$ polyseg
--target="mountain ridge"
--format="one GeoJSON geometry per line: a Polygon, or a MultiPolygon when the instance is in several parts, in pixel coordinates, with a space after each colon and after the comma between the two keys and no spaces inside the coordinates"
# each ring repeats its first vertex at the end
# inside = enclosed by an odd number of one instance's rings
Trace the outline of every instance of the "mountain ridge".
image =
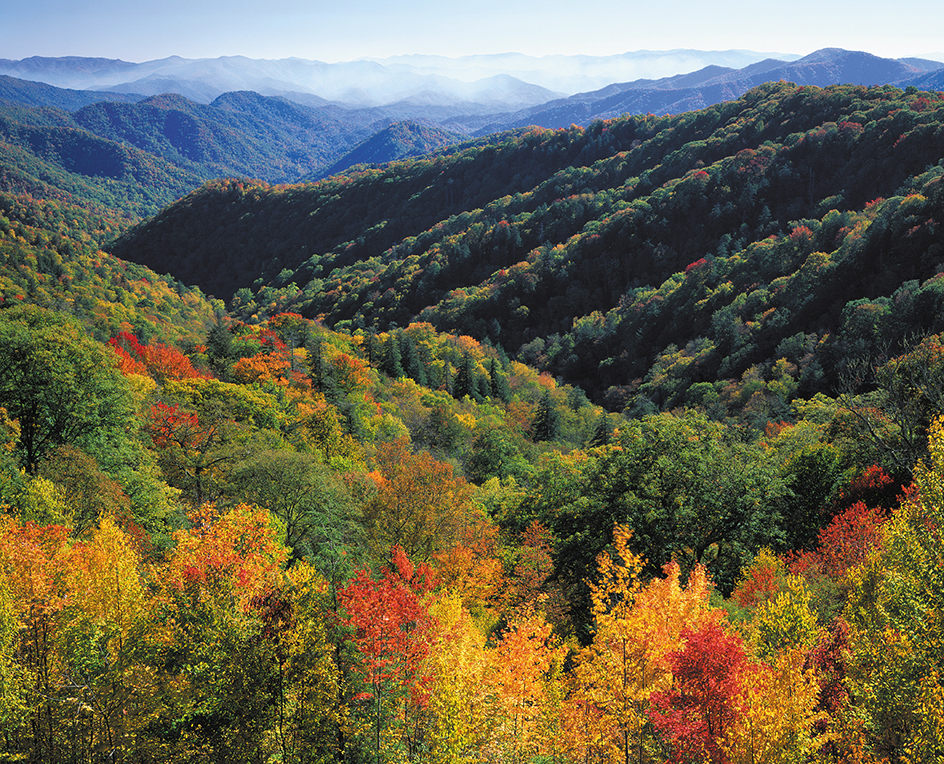
{"type": "Polygon", "coordinates": [[[696,72],[680,78],[612,84],[602,90],[578,94],[537,107],[525,109],[513,115],[504,115],[477,130],[477,134],[534,124],[550,128],[567,126],[572,123],[585,125],[595,119],[607,119],[626,113],[676,114],[737,98],[752,88],[771,81],[789,81],[801,85],[825,86],[835,84],[901,84],[906,86],[915,81],[935,82],[936,71],[944,76],[944,64],[930,72],[924,67],[857,51],[848,51],[836,48],[824,48],[791,62],[768,59],[737,70],[728,71],[698,81],[696,72]]]}
{"type": "MultiPolygon", "coordinates": [[[[286,309],[342,327],[386,330],[420,320],[443,330],[488,341],[619,406],[667,406],[684,394],[666,391],[655,365],[683,356],[704,365],[706,381],[722,366],[729,377],[763,362],[803,326],[828,334],[842,329],[847,301],[886,299],[904,282],[932,282],[943,266],[940,142],[944,136],[944,103],[939,95],[879,86],[803,86],[776,82],[756,87],[738,99],[676,116],[629,116],[561,130],[528,129],[492,136],[489,143],[453,146],[417,160],[354,170],[312,185],[277,187],[217,181],[192,194],[119,240],[111,252],[152,267],[159,263],[181,279],[228,301],[247,321],[286,309]],[[820,262],[831,278],[813,283],[807,269],[820,262]],[[725,285],[729,280],[745,293],[734,302],[725,285]],[[748,351],[740,335],[758,336],[748,351]],[[874,273],[887,275],[889,284],[875,284],[874,273]]],[[[836,372],[836,358],[819,359],[836,372]]],[[[806,392],[816,392],[814,377],[808,378],[806,392]]]]}

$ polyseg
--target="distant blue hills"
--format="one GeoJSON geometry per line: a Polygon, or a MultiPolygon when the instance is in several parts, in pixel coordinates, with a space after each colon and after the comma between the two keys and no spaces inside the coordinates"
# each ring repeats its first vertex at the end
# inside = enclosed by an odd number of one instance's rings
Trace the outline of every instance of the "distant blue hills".
{"type": "MultiPolygon", "coordinates": [[[[111,144],[129,146],[164,159],[198,178],[241,175],[278,183],[315,179],[363,163],[376,164],[421,154],[461,140],[533,125],[554,129],[632,113],[675,114],[731,100],[767,81],[789,81],[801,85],[860,84],[936,90],[944,88],[944,63],[920,58],[891,59],[831,47],[802,57],[746,51],[685,51],[641,52],[609,57],[561,56],[537,59],[514,54],[453,59],[420,56],[330,64],[299,59],[273,61],[234,57],[194,60],[175,57],[138,64],[110,59],[73,57],[0,60],[0,103],[5,124],[30,124],[33,144],[41,131],[56,131],[55,146],[67,146],[81,130],[111,144]],[[550,87],[603,82],[603,86],[568,95],[550,87]],[[606,77],[635,72],[671,72],[663,76],[606,81],[606,77]]],[[[22,143],[24,133],[7,126],[6,133],[22,143]]]]}

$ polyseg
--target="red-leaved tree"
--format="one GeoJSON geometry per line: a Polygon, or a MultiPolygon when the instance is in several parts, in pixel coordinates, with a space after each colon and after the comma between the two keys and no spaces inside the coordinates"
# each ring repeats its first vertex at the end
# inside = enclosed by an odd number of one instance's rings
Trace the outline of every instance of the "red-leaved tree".
{"type": "Polygon", "coordinates": [[[348,624],[355,628],[355,642],[362,656],[362,666],[365,683],[369,689],[356,695],[354,699],[373,699],[374,727],[374,745],[377,762],[381,760],[383,729],[391,723],[385,720],[385,700],[402,701],[398,719],[401,737],[411,759],[417,741],[415,712],[428,704],[429,678],[424,675],[421,668],[429,652],[434,633],[432,621],[425,600],[433,585],[432,571],[424,564],[414,567],[400,546],[393,546],[390,564],[376,580],[367,570],[360,570],[339,595],[341,605],[348,615],[348,624]]]}
{"type": "Polygon", "coordinates": [[[747,654],[741,637],[725,630],[718,618],[706,620],[698,629],[683,631],[684,648],[667,656],[673,675],[673,684],[669,690],[651,695],[650,717],[654,726],[662,735],[673,751],[670,763],[679,764],[696,761],[726,764],[727,760],[721,746],[726,732],[742,714],[739,701],[742,678],[748,666],[747,654]]]}

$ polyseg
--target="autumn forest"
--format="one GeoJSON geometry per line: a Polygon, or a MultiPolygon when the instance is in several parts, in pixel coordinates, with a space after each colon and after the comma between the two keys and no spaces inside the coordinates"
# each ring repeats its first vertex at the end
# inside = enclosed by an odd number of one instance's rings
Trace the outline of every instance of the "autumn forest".
{"type": "Polygon", "coordinates": [[[299,144],[282,135],[259,149],[208,123],[182,96],[78,111],[0,101],[0,761],[433,764],[931,764],[944,756],[944,94],[888,86],[819,88],[772,82],[726,103],[675,116],[627,116],[564,129],[526,128],[442,146],[414,159],[354,167],[317,182],[303,182],[299,144]],[[217,172],[237,161],[260,177],[217,172]]]}

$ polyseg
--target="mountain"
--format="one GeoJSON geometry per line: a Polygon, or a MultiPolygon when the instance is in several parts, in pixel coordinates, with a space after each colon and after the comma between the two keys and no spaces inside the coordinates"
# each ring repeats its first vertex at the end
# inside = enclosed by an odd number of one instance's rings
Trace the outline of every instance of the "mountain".
{"type": "MultiPolygon", "coordinates": [[[[85,87],[113,94],[97,100],[140,100],[144,97],[175,93],[207,107],[227,92],[254,92],[267,97],[280,97],[316,111],[317,118],[363,132],[352,142],[329,135],[340,143],[330,164],[372,133],[394,122],[415,121],[456,133],[480,136],[524,126],[565,127],[629,113],[679,113],[736,98],[757,84],[783,80],[805,85],[852,84],[896,84],[934,89],[944,63],[914,58],[893,60],[841,49],[824,49],[803,57],[776,57],[744,51],[700,52],[696,51],[638,52],[612,57],[579,57],[475,56],[456,59],[414,56],[331,64],[293,59],[261,61],[240,57],[194,60],[175,57],[138,64],[100,59],[25,59],[21,61],[0,61],[0,73],[54,83],[66,88],[85,87]],[[594,84],[597,88],[561,98],[561,90],[572,93],[577,82],[594,84]],[[620,80],[624,74],[660,75],[620,80]],[[544,85],[557,83],[556,91],[544,85]]],[[[57,92],[7,82],[5,98],[33,105],[53,105],[73,110],[87,104],[74,90],[57,92]]]]}
{"type": "MultiPolygon", "coordinates": [[[[0,121],[6,141],[34,154],[35,161],[62,163],[63,169],[89,176],[119,177],[125,172],[118,157],[132,156],[151,165],[174,166],[173,174],[190,177],[185,187],[169,183],[182,195],[206,180],[222,176],[249,176],[276,182],[290,182],[330,165],[359,143],[395,120],[358,124],[342,120],[326,112],[278,98],[267,98],[253,92],[228,92],[210,104],[198,104],[179,95],[167,94],[132,102],[101,100],[81,107],[70,113],[54,106],[29,107],[22,102],[79,106],[70,93],[37,83],[13,80],[18,102],[0,101],[0,121]],[[49,145],[60,147],[50,153],[49,145]],[[73,150],[80,142],[86,147],[73,150]]],[[[14,161],[8,153],[5,161],[14,161]]]]}
{"type": "Polygon", "coordinates": [[[796,382],[809,395],[856,357],[879,351],[859,323],[859,303],[881,315],[897,300],[896,342],[916,331],[941,330],[937,274],[944,266],[940,147],[944,134],[944,105],[939,94],[860,86],[813,87],[779,83],[756,87],[737,100],[672,117],[630,116],[562,130],[534,129],[492,136],[487,143],[459,146],[416,160],[334,176],[314,185],[281,188],[218,181],[190,195],[115,243],[113,254],[166,270],[226,300],[245,318],[286,309],[339,326],[383,329],[426,320],[438,329],[488,340],[618,406],[663,407],[686,401],[691,384],[741,376],[756,366],[767,374],[781,355],[798,368],[796,382]]]}
{"type": "Polygon", "coordinates": [[[440,102],[468,104],[467,110],[493,110],[499,105],[505,109],[545,102],[559,93],[497,72],[473,81],[434,74],[419,73],[403,67],[386,67],[373,61],[358,61],[334,64],[299,59],[257,60],[236,56],[194,60],[173,57],[137,64],[116,60],[62,58],[31,58],[20,61],[0,60],[0,73],[19,78],[38,81],[64,88],[90,89],[151,95],[173,92],[201,103],[209,103],[225,92],[251,90],[270,96],[303,93],[340,103],[350,108],[370,107],[412,99],[430,99],[440,102]]]}
{"type": "Polygon", "coordinates": [[[381,164],[391,161],[424,155],[441,147],[458,142],[463,137],[435,128],[431,128],[411,121],[394,124],[376,133],[329,167],[301,181],[316,180],[342,172],[356,165],[367,164],[381,164]]]}
{"type": "Polygon", "coordinates": [[[790,61],[800,57],[795,55],[764,53],[743,50],[707,51],[678,49],[666,51],[638,51],[609,56],[557,55],[534,57],[515,53],[466,56],[454,58],[423,55],[408,55],[372,60],[389,67],[402,67],[422,73],[473,79],[501,73],[554,90],[575,93],[599,88],[614,82],[624,82],[641,79],[662,78],[713,66],[735,69],[772,57],[790,61]]]}
{"type": "Polygon", "coordinates": [[[640,80],[618,84],[523,110],[513,115],[505,115],[475,130],[479,134],[534,124],[550,128],[565,127],[575,123],[585,125],[596,119],[607,119],[626,113],[678,114],[736,98],[755,86],[768,82],[784,81],[821,87],[833,84],[857,84],[864,85],[925,83],[931,87],[944,72],[944,64],[916,59],[897,60],[881,58],[867,53],[833,49],[822,49],[802,58],[789,62],[769,58],[738,69],[707,67],[689,74],[653,80],[640,80]]]}
{"type": "Polygon", "coordinates": [[[102,101],[133,102],[141,100],[144,96],[137,94],[126,94],[102,91],[75,90],[59,88],[41,83],[27,81],[0,74],[0,99],[35,106],[52,106],[69,111],[75,111],[85,106],[102,101]]]}
{"type": "Polygon", "coordinates": [[[50,108],[38,109],[0,103],[0,191],[41,199],[58,199],[106,215],[123,219],[125,224],[155,212],[211,177],[211,173],[191,163],[178,164],[132,146],[98,136],[79,127],[67,112],[50,108]]]}
{"type": "MultiPolygon", "coordinates": [[[[69,57],[55,58],[33,57],[17,61],[0,59],[0,73],[23,79],[39,81],[65,88],[130,91],[151,95],[174,91],[205,103],[229,90],[254,90],[266,95],[310,94],[356,106],[378,105],[409,99],[425,91],[453,101],[470,101],[470,92],[479,91],[475,99],[490,103],[501,98],[489,91],[489,84],[498,76],[535,86],[534,93],[544,93],[536,103],[554,98],[554,93],[571,93],[598,88],[609,83],[648,77],[661,77],[714,65],[739,68],[775,54],[746,51],[711,51],[677,50],[669,51],[639,51],[616,56],[547,56],[538,58],[519,54],[459,57],[403,56],[386,59],[369,59],[331,64],[300,59],[260,60],[237,56],[195,60],[174,57],[140,63],[103,59],[69,57]]],[[[789,60],[796,56],[778,56],[789,60]]]]}
{"type": "Polygon", "coordinates": [[[923,73],[910,78],[904,79],[897,83],[903,87],[915,87],[920,90],[940,90],[944,89],[944,67],[927,73],[923,73]]]}

